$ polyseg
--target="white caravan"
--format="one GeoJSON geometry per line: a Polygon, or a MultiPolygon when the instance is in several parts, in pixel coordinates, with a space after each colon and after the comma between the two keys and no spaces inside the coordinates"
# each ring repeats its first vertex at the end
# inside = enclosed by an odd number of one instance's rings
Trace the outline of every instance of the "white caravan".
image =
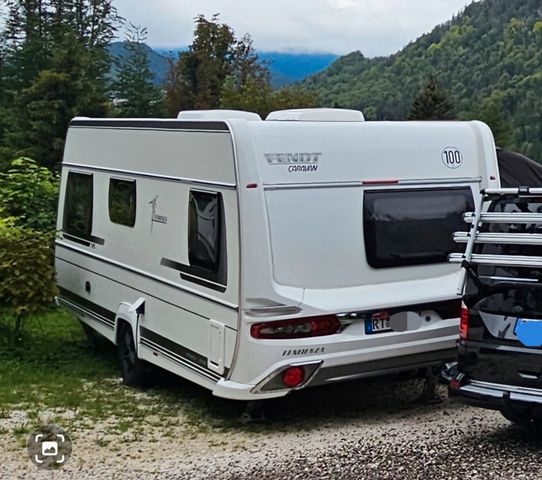
{"type": "Polygon", "coordinates": [[[434,365],[454,358],[460,308],[456,294],[459,266],[447,263],[447,255],[458,250],[451,234],[464,227],[462,213],[473,210],[481,188],[498,188],[499,180],[494,141],[488,126],[479,122],[364,122],[361,112],[319,109],[273,112],[265,121],[247,112],[210,111],[181,113],[178,119],[73,119],[68,133],[62,171],[56,262],[60,303],[72,309],[83,323],[119,346],[123,378],[129,385],[143,381],[150,362],[210,389],[217,396],[244,401],[282,396],[294,389],[434,365]]]}

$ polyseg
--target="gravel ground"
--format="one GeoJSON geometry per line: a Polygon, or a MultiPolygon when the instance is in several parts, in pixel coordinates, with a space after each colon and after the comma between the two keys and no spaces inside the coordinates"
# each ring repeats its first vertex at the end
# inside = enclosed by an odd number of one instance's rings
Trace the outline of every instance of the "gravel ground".
{"type": "MultiPolygon", "coordinates": [[[[352,391],[357,393],[346,401],[355,402],[359,391],[363,391],[369,402],[360,409],[341,417],[336,411],[327,417],[316,418],[304,412],[311,411],[311,394],[307,392],[292,404],[278,404],[272,416],[280,418],[280,409],[289,406],[294,423],[272,421],[264,425],[212,428],[196,431],[185,428],[182,420],[167,436],[161,431],[149,427],[141,437],[131,439],[129,434],[115,436],[107,446],[100,444],[105,425],[73,432],[74,452],[68,464],[57,472],[40,472],[27,460],[21,438],[17,442],[12,433],[0,433],[0,479],[179,479],[401,479],[540,479],[542,470],[542,435],[513,426],[497,413],[471,408],[449,401],[436,405],[425,405],[412,398],[405,399],[405,395],[391,379],[384,387],[385,399],[374,408],[370,406],[382,393],[382,385],[362,384],[352,391]]],[[[20,418],[20,413],[14,411],[11,417],[0,420],[0,427],[9,432],[20,418]]],[[[318,401],[334,403],[334,389],[328,389],[318,401]]],[[[344,396],[344,387],[339,393],[344,396]]]]}

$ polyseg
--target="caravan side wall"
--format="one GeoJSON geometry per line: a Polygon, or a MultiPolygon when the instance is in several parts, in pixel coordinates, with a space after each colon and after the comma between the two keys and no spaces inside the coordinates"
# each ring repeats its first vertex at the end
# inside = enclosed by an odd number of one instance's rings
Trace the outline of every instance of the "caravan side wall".
{"type": "Polygon", "coordinates": [[[75,121],[69,131],[62,173],[58,228],[62,232],[56,243],[56,263],[61,302],[73,309],[82,320],[114,342],[120,316],[132,324],[141,357],[210,388],[232,365],[238,327],[239,279],[239,226],[233,146],[229,130],[223,122],[195,125],[179,122],[105,122],[75,121]],[[129,307],[144,299],[144,314],[134,315],[129,307]],[[210,275],[208,265],[213,259],[219,262],[216,275],[210,275]],[[188,238],[190,230],[195,238],[188,238]]]}

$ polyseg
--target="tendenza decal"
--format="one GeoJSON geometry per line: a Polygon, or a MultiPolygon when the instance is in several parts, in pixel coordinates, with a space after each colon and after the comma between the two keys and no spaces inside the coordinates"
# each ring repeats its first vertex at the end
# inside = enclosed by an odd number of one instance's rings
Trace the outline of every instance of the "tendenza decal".
{"type": "Polygon", "coordinates": [[[168,220],[167,216],[157,214],[157,210],[158,196],[155,196],[153,200],[148,203],[152,206],[151,223],[151,231],[152,233],[153,225],[154,223],[167,224],[168,220]]]}
{"type": "Polygon", "coordinates": [[[282,356],[284,357],[293,356],[312,355],[324,353],[324,351],[325,347],[313,347],[311,348],[296,349],[288,350],[284,350],[282,356]]]}

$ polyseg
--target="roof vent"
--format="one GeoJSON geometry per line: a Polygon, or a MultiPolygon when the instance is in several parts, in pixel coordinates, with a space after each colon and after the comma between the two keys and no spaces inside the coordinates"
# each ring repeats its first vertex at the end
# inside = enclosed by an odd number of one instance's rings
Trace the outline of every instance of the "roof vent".
{"type": "Polygon", "coordinates": [[[179,113],[177,118],[181,120],[219,120],[240,119],[244,119],[248,121],[261,121],[262,119],[258,114],[250,112],[234,110],[194,110],[190,111],[182,111],[179,113]]]}
{"type": "Polygon", "coordinates": [[[266,119],[268,121],[296,121],[319,122],[362,122],[365,120],[362,112],[356,110],[329,108],[312,108],[310,109],[296,109],[276,111],[269,114],[266,119]]]}

